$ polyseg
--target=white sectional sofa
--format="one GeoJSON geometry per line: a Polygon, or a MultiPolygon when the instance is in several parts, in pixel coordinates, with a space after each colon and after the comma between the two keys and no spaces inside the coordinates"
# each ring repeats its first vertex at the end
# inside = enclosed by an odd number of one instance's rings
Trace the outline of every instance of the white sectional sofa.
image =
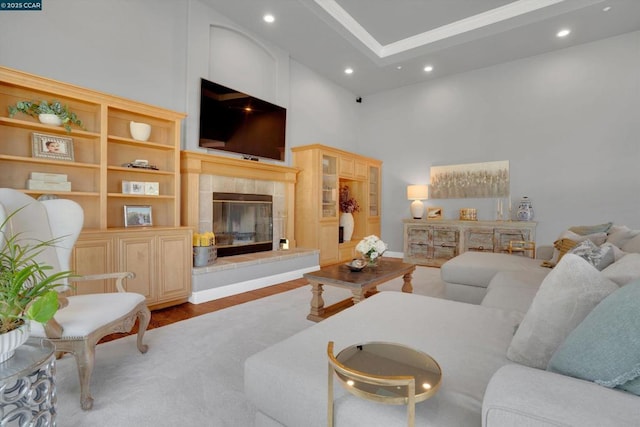
{"type": "MultiPolygon", "coordinates": [[[[248,358],[245,364],[245,393],[257,409],[256,426],[312,427],[327,425],[327,343],[334,340],[336,353],[345,347],[359,342],[384,341],[405,344],[431,355],[441,365],[443,376],[441,388],[435,396],[416,406],[416,426],[640,426],[640,397],[632,392],[609,388],[589,381],[546,370],[547,363],[555,369],[581,343],[578,338],[572,347],[566,344],[583,329],[580,323],[601,312],[600,307],[617,298],[621,290],[626,288],[638,294],[635,313],[640,313],[640,242],[639,236],[626,246],[627,254],[601,272],[578,255],[568,254],[553,270],[536,268],[495,270],[493,276],[482,269],[485,264],[480,263],[478,272],[467,277],[478,278],[484,274],[487,280],[486,293],[480,305],[397,292],[382,292],[358,304],[248,358]]],[[[334,385],[336,426],[406,426],[406,408],[367,401],[349,394],[339,385],[334,385]]],[[[632,334],[624,338],[631,352],[626,363],[638,363],[630,372],[640,375],[640,317],[627,309],[623,328],[632,328],[632,334]]],[[[509,255],[475,254],[518,264],[525,258],[509,255]]]]}

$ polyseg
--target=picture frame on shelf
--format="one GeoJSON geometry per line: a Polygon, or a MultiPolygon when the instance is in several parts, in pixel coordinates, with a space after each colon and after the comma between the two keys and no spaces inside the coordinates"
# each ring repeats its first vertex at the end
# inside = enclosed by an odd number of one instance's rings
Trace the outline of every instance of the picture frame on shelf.
{"type": "Polygon", "coordinates": [[[125,194],[141,195],[145,195],[145,182],[130,181],[122,180],[122,193],[125,194]]]}
{"type": "Polygon", "coordinates": [[[124,205],[124,223],[125,227],[138,227],[151,226],[153,225],[152,216],[152,207],[149,205],[124,205]]]}
{"type": "Polygon", "coordinates": [[[44,158],[68,161],[74,161],[74,157],[73,142],[72,138],[43,134],[34,132],[32,135],[32,157],[37,158],[44,158]]]}
{"type": "Polygon", "coordinates": [[[145,182],[144,189],[145,195],[149,195],[158,196],[159,194],[159,183],[157,182],[145,182]]]}
{"type": "Polygon", "coordinates": [[[433,220],[442,219],[443,217],[443,208],[441,207],[427,207],[427,220],[433,220]]]}

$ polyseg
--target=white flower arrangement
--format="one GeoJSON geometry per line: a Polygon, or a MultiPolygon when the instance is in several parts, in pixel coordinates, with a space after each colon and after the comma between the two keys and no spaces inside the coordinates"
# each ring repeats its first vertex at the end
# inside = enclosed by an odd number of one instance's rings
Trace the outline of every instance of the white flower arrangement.
{"type": "Polygon", "coordinates": [[[371,260],[374,260],[379,257],[387,250],[387,246],[380,238],[375,235],[370,235],[361,240],[356,246],[356,250],[362,254],[365,257],[371,260]]]}

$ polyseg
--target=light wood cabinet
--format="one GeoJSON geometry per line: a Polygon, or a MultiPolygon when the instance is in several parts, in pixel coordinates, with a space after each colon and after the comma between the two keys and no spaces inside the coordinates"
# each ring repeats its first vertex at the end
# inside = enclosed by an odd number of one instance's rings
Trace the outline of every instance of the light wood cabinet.
{"type": "MultiPolygon", "coordinates": [[[[36,198],[43,195],[53,195],[73,200],[80,204],[84,212],[84,232],[74,249],[72,262],[80,274],[117,271],[124,265],[136,266],[138,270],[155,271],[154,261],[159,256],[157,242],[147,246],[148,257],[138,262],[126,257],[131,253],[139,256],[141,252],[114,240],[111,233],[115,231],[132,239],[148,239],[148,235],[164,229],[177,231],[180,224],[180,129],[184,114],[33,75],[0,66],[0,169],[0,186],[18,189],[36,198]],[[42,101],[59,101],[64,104],[82,120],[85,129],[74,128],[68,133],[63,127],[42,124],[35,118],[19,113],[12,118],[8,118],[8,107],[20,101],[42,101]],[[60,159],[43,156],[31,148],[34,134],[66,139],[73,150],[71,159],[60,159]],[[66,175],[71,187],[71,191],[41,190],[28,189],[27,181],[32,172],[66,175]],[[127,204],[152,206],[153,228],[124,228],[124,208],[127,204]],[[158,183],[159,194],[122,194],[122,181],[149,182],[158,183]],[[129,126],[131,121],[149,123],[152,133],[147,141],[137,141],[130,136],[129,126]],[[143,159],[156,169],[127,168],[128,163],[143,159]]],[[[139,273],[149,282],[140,288],[150,302],[160,301],[163,291],[156,288],[160,282],[151,279],[155,276],[139,273]]],[[[179,271],[191,268],[191,243],[183,253],[169,259],[179,271]],[[187,264],[175,266],[177,259],[187,264]]],[[[111,290],[112,284],[97,282],[77,291],[83,293],[111,290]]],[[[190,274],[184,286],[190,286],[190,274]]],[[[139,278],[135,288],[144,280],[139,278]]],[[[183,234],[191,231],[178,230],[183,234]]]]}
{"type": "Polygon", "coordinates": [[[357,242],[367,235],[374,234],[380,236],[380,216],[381,162],[377,160],[318,144],[292,148],[293,156],[293,165],[300,170],[296,184],[295,233],[298,247],[314,248],[320,250],[320,265],[327,265],[350,260],[356,255],[355,248],[357,242]],[[361,211],[354,213],[354,232],[351,241],[339,243],[339,193],[341,186],[349,186],[350,193],[358,202],[361,211]]]}
{"type": "Polygon", "coordinates": [[[535,222],[437,220],[432,221],[408,219],[403,221],[404,225],[404,262],[422,265],[439,267],[445,262],[461,253],[468,251],[497,252],[507,252],[510,241],[514,240],[535,241],[535,222]]]}
{"type": "MultiPolygon", "coordinates": [[[[171,228],[158,227],[158,228],[140,230],[133,233],[123,230],[112,229],[105,232],[95,231],[83,231],[74,249],[72,257],[72,268],[80,274],[98,274],[113,271],[132,271],[136,277],[125,282],[128,291],[140,293],[145,296],[148,305],[152,308],[160,308],[186,301],[191,293],[192,229],[187,227],[171,228]]],[[[81,294],[116,291],[113,281],[77,282],[74,293],[81,294]]]]}

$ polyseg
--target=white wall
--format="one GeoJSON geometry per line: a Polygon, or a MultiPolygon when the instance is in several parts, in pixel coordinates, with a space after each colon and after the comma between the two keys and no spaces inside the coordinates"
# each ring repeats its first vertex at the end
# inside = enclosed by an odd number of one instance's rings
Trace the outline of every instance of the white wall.
{"type": "Polygon", "coordinates": [[[43,11],[3,11],[0,15],[0,64],[12,68],[178,111],[184,111],[185,99],[185,69],[187,34],[187,0],[157,0],[153,2],[124,0],[95,1],[77,0],[55,0],[43,2],[43,11]]]}
{"type": "MultiPolygon", "coordinates": [[[[532,199],[538,224],[538,244],[551,243],[561,231],[572,225],[600,223],[610,221],[640,228],[640,194],[637,170],[640,159],[640,31],[621,36],[463,74],[447,77],[370,96],[363,100],[361,135],[357,150],[383,160],[383,212],[382,235],[393,251],[402,251],[402,219],[409,217],[409,203],[405,196],[406,184],[429,182],[429,166],[501,160],[510,161],[512,202],[515,207],[524,194],[532,199]]],[[[496,201],[491,199],[428,200],[427,205],[444,207],[445,218],[457,218],[460,207],[477,207],[479,219],[495,219],[496,201]]]]}

